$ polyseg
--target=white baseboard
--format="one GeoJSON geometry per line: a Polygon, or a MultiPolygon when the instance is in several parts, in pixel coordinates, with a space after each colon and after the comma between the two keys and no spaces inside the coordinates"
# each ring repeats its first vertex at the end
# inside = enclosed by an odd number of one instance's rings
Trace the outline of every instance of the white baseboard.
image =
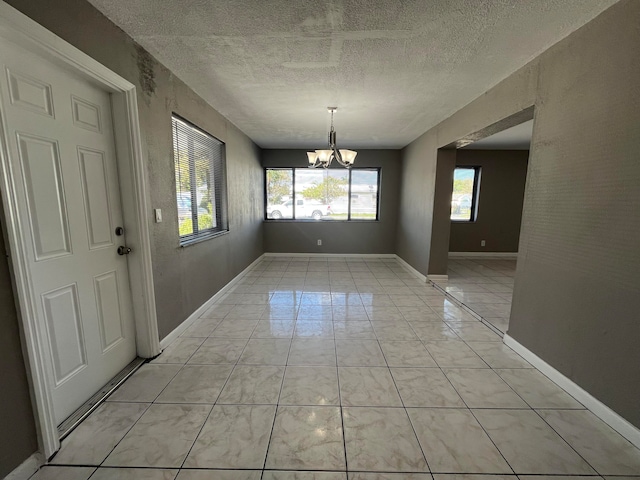
{"type": "Polygon", "coordinates": [[[428,276],[427,274],[427,279],[431,281],[437,282],[438,281],[448,281],[448,275],[439,275],[429,274],[428,276]]]}
{"type": "Polygon", "coordinates": [[[427,281],[427,277],[414,268],[408,263],[403,259],[397,255],[395,257],[402,267],[410,273],[412,274],[422,281],[426,283],[427,281]]]}
{"type": "Polygon", "coordinates": [[[519,253],[515,252],[449,252],[447,257],[451,259],[460,258],[464,258],[468,259],[473,258],[486,258],[513,259],[517,259],[519,253]]]}
{"type": "Polygon", "coordinates": [[[248,266],[221,289],[195,311],[177,327],[159,342],[162,350],[163,350],[175,340],[188,328],[209,308],[219,299],[229,291],[243,276],[260,262],[264,256],[264,253],[248,266]]]}
{"type": "Polygon", "coordinates": [[[4,480],[26,480],[36,473],[41,466],[44,465],[44,458],[40,452],[36,452],[5,477],[4,480]]]}
{"type": "Polygon", "coordinates": [[[290,258],[308,257],[319,258],[317,257],[332,258],[344,258],[348,257],[355,258],[368,258],[372,259],[381,258],[393,259],[396,258],[396,254],[340,254],[318,253],[282,253],[268,252],[264,254],[264,257],[292,257],[290,258]]]}
{"type": "Polygon", "coordinates": [[[506,333],[503,338],[504,343],[530,363],[555,383],[566,391],[586,407],[608,425],[619,433],[639,449],[640,447],[640,430],[582,388],[532,352],[506,333]]]}

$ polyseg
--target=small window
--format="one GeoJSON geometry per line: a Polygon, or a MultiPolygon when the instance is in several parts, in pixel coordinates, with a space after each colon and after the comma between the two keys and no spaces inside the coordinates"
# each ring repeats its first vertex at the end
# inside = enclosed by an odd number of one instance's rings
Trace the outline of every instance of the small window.
{"type": "Polygon", "coordinates": [[[453,190],[451,202],[451,220],[459,222],[473,222],[476,220],[478,208],[478,200],[480,177],[480,167],[457,167],[454,171],[454,175],[453,190]]]}
{"type": "Polygon", "coordinates": [[[301,220],[340,220],[344,221],[357,220],[378,220],[379,187],[380,183],[380,168],[324,169],[294,168],[267,168],[265,172],[265,190],[266,194],[265,217],[270,220],[290,219],[301,220]]]}
{"type": "Polygon", "coordinates": [[[226,188],[225,155],[224,143],[175,115],[172,119],[174,159],[179,230],[180,241],[182,245],[223,232],[228,230],[226,188]]]}

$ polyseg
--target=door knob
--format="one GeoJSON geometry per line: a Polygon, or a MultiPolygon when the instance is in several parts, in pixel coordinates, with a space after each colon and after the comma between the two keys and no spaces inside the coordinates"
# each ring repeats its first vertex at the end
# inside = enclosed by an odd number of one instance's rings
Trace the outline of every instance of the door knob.
{"type": "Polygon", "coordinates": [[[117,250],[118,255],[127,255],[131,253],[132,249],[128,247],[124,246],[119,246],[117,250]]]}

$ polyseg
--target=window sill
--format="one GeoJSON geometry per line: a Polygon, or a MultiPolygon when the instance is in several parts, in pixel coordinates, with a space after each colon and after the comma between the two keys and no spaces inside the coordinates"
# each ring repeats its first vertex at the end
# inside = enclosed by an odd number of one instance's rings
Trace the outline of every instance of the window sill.
{"type": "Polygon", "coordinates": [[[228,234],[229,230],[222,231],[206,234],[199,236],[180,241],[180,247],[187,247],[199,243],[219,237],[228,234]]]}
{"type": "Polygon", "coordinates": [[[315,223],[320,224],[343,223],[380,223],[380,219],[368,220],[363,219],[343,220],[324,220],[302,219],[264,219],[263,222],[268,223],[315,223]]]}

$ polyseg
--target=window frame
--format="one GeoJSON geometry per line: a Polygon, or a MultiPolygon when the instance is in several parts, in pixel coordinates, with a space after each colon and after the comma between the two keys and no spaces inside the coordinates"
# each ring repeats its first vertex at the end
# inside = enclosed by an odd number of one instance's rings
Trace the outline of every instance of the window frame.
{"type": "MultiPolygon", "coordinates": [[[[450,221],[453,223],[476,223],[478,216],[478,212],[480,188],[481,173],[482,167],[478,165],[455,165],[453,173],[453,180],[455,180],[455,171],[458,169],[474,169],[474,177],[472,189],[470,213],[470,219],[455,219],[451,218],[451,212],[450,215],[450,221]]],[[[453,187],[452,189],[452,196],[453,194],[453,187]]]]}
{"type": "MultiPolygon", "coordinates": [[[[347,218],[338,220],[324,220],[328,222],[380,222],[380,201],[382,177],[382,167],[352,167],[346,170],[349,172],[348,188],[346,193],[348,201],[347,204],[347,218]],[[375,219],[351,218],[352,171],[365,170],[376,171],[377,175],[376,204],[376,214],[375,219]]],[[[264,200],[263,211],[264,215],[263,220],[269,222],[318,222],[318,220],[307,218],[296,218],[296,206],[294,201],[296,194],[295,188],[296,180],[295,170],[308,170],[308,168],[302,167],[277,167],[264,167],[264,200]],[[292,218],[282,218],[276,219],[272,218],[268,218],[267,209],[268,202],[267,181],[267,172],[270,170],[290,170],[292,175],[292,218]]],[[[338,168],[330,168],[327,170],[338,170],[338,168]]]]}
{"type": "Polygon", "coordinates": [[[210,169],[210,183],[209,187],[212,207],[212,222],[214,226],[202,230],[198,230],[198,220],[197,181],[195,181],[196,170],[194,154],[188,153],[188,164],[190,180],[190,192],[180,192],[178,188],[178,176],[174,178],[176,193],[175,199],[178,215],[178,234],[180,246],[183,247],[229,233],[226,164],[226,143],[196,125],[192,122],[172,111],[171,119],[172,145],[175,175],[178,159],[176,147],[178,141],[176,137],[177,131],[177,122],[181,123],[190,129],[189,134],[201,135],[211,141],[211,145],[205,145],[211,152],[207,162],[210,169]],[[190,194],[191,216],[194,233],[180,235],[180,200],[179,195],[190,194]]]}

